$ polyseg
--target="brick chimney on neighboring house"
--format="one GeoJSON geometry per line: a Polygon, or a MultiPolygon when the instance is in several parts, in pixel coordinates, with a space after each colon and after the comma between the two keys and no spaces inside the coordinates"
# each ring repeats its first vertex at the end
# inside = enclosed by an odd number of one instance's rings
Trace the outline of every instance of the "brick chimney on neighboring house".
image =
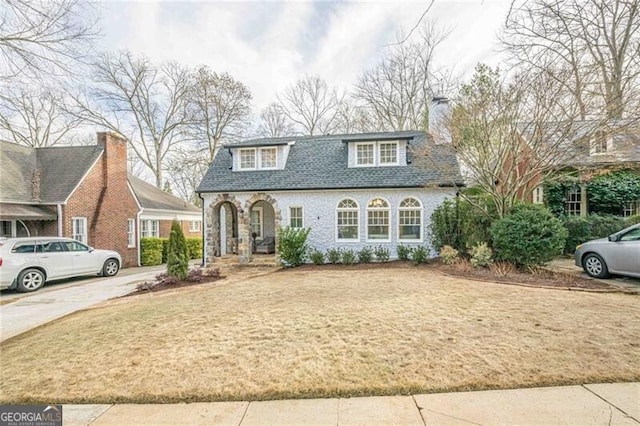
{"type": "Polygon", "coordinates": [[[450,122],[452,111],[449,99],[445,97],[433,97],[429,109],[429,133],[436,144],[451,143],[452,139],[450,129],[450,122]]]}
{"type": "MultiPolygon", "coordinates": [[[[95,242],[103,247],[117,250],[123,257],[124,264],[130,266],[137,263],[137,243],[131,246],[128,242],[128,232],[131,221],[137,225],[138,206],[135,199],[129,189],[127,164],[127,139],[114,132],[97,132],[97,143],[104,148],[101,161],[102,184],[97,203],[95,218],[91,222],[90,230],[95,237],[95,242]]],[[[134,236],[137,242],[137,230],[134,236]]]]}
{"type": "Polygon", "coordinates": [[[106,187],[114,185],[119,186],[124,184],[126,187],[127,177],[127,139],[115,132],[97,132],[97,143],[104,147],[103,162],[103,168],[104,182],[106,187]]]}

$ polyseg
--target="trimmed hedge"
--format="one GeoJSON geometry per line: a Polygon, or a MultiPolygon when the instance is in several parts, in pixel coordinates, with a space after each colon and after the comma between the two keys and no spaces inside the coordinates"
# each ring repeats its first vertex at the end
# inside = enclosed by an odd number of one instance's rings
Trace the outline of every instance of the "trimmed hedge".
{"type": "Polygon", "coordinates": [[[195,237],[186,238],[186,242],[190,257],[190,259],[200,259],[202,256],[203,243],[201,238],[195,237]]]}
{"type": "Polygon", "coordinates": [[[569,255],[574,253],[576,246],[585,242],[596,239],[606,237],[613,233],[621,230],[630,225],[624,218],[616,216],[592,214],[584,217],[575,216],[565,217],[563,225],[568,230],[568,236],[564,248],[564,253],[569,255]]]}
{"type": "Polygon", "coordinates": [[[152,266],[159,265],[163,263],[163,239],[155,237],[145,237],[140,239],[141,255],[141,266],[152,266]]]}

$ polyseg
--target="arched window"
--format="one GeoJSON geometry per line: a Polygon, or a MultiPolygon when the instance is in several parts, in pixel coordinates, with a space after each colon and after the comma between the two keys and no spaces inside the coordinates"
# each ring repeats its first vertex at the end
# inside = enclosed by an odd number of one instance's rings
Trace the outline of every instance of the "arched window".
{"type": "Polygon", "coordinates": [[[347,197],[339,202],[337,208],[337,240],[359,240],[359,207],[356,201],[347,197]]]}
{"type": "Polygon", "coordinates": [[[388,202],[381,198],[374,198],[367,204],[367,240],[390,240],[389,225],[389,217],[390,211],[388,202]]]}
{"type": "Polygon", "coordinates": [[[416,241],[421,240],[422,236],[422,207],[420,201],[414,198],[406,198],[400,202],[398,213],[398,236],[399,240],[416,241]]]}

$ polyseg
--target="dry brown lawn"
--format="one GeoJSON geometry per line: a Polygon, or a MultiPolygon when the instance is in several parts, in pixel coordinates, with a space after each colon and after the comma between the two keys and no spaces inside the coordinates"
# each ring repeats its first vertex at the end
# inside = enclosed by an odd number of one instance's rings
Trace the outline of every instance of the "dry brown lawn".
{"type": "Polygon", "coordinates": [[[637,296],[562,291],[475,282],[446,277],[422,268],[405,267],[368,270],[286,270],[248,279],[229,278],[212,284],[120,299],[90,311],[79,312],[2,343],[1,348],[0,402],[81,403],[200,401],[399,394],[597,382],[640,380],[640,300],[637,296]]]}

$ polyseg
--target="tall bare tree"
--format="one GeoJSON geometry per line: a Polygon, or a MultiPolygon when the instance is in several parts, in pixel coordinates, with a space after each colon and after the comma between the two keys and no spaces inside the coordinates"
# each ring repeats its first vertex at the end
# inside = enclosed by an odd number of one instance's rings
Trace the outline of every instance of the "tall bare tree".
{"type": "Polygon", "coordinates": [[[193,146],[178,148],[167,161],[167,170],[174,194],[196,205],[200,205],[201,201],[195,192],[195,190],[207,171],[210,163],[206,152],[193,146]]]}
{"type": "Polygon", "coordinates": [[[362,74],[355,88],[354,97],[372,115],[378,130],[428,130],[428,108],[430,100],[436,95],[445,95],[451,88],[446,86],[448,75],[434,66],[434,55],[438,46],[449,33],[438,30],[432,25],[425,28],[418,42],[404,42],[391,45],[388,53],[378,65],[362,74]]]}
{"type": "Polygon", "coordinates": [[[189,96],[190,106],[190,126],[193,136],[198,144],[203,144],[206,151],[208,162],[212,162],[219,144],[223,140],[231,141],[235,140],[245,132],[250,120],[252,95],[248,87],[227,73],[219,74],[202,65],[194,72],[189,96]]]}
{"type": "Polygon", "coordinates": [[[68,73],[72,64],[81,59],[90,51],[87,47],[97,34],[97,16],[91,3],[81,0],[4,0],[0,6],[0,81],[17,77],[32,77],[47,74],[68,73]]]}
{"type": "Polygon", "coordinates": [[[378,130],[374,118],[369,109],[365,108],[355,100],[351,98],[342,100],[338,109],[336,132],[348,134],[353,133],[364,133],[378,130]]]}
{"type": "Polygon", "coordinates": [[[32,147],[40,147],[51,146],[62,143],[67,144],[73,143],[76,138],[73,133],[81,125],[81,120],[67,113],[64,108],[64,93],[59,90],[49,87],[37,88],[20,86],[5,89],[4,96],[0,97],[0,133],[6,140],[32,147]]]}
{"type": "Polygon", "coordinates": [[[553,173],[559,165],[565,164],[584,140],[576,140],[575,133],[585,135],[588,141],[589,132],[599,128],[606,120],[601,123],[580,121],[580,108],[576,101],[569,103],[561,97],[565,86],[548,73],[525,74],[517,75],[509,82],[505,82],[500,72],[479,63],[471,82],[462,85],[449,125],[452,130],[452,140],[467,179],[490,195],[498,215],[503,216],[517,200],[524,198],[538,182],[553,173]]]}
{"type": "Polygon", "coordinates": [[[297,127],[296,131],[311,135],[333,133],[337,124],[338,109],[343,96],[339,95],[337,89],[329,87],[326,81],[317,76],[311,76],[307,75],[286,89],[283,94],[276,96],[285,116],[297,127]]]}
{"type": "Polygon", "coordinates": [[[260,124],[258,130],[258,134],[263,137],[277,137],[290,136],[295,134],[294,126],[293,125],[286,116],[281,105],[277,103],[273,102],[263,109],[260,116],[260,124]]]}
{"type": "Polygon", "coordinates": [[[136,57],[129,52],[120,52],[116,54],[102,54],[95,66],[94,82],[83,93],[73,95],[73,103],[71,110],[75,116],[89,122],[118,132],[129,138],[130,146],[135,154],[154,175],[157,187],[161,189],[164,182],[163,175],[166,159],[175,148],[187,139],[185,132],[188,121],[187,109],[191,87],[189,71],[173,62],[158,67],[143,57],[136,57]]]}
{"type": "Polygon", "coordinates": [[[626,114],[633,115],[639,113],[640,81],[640,2],[636,0],[534,0],[512,9],[507,18],[501,39],[506,48],[524,68],[543,71],[556,80],[575,101],[579,107],[582,118],[597,117],[602,115],[603,110],[608,118],[620,118],[626,114]]]}

